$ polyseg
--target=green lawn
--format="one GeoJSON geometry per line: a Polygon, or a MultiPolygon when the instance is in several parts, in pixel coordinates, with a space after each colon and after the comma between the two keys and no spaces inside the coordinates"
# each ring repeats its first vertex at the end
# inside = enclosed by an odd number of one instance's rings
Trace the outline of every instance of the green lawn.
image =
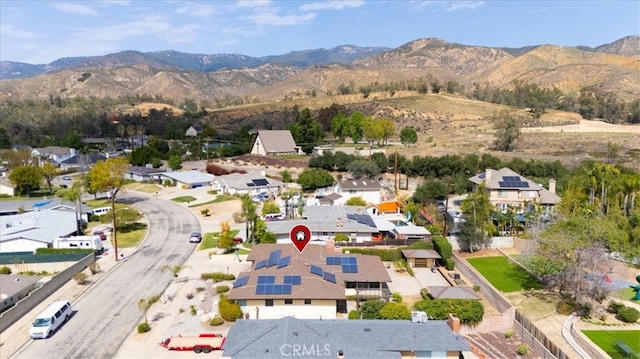
{"type": "Polygon", "coordinates": [[[623,352],[619,351],[616,345],[617,340],[624,343],[638,355],[640,352],[640,330],[586,330],[582,333],[589,338],[594,343],[608,354],[613,359],[619,359],[627,358],[623,352]]]}
{"type": "Polygon", "coordinates": [[[179,196],[181,197],[177,197],[170,199],[173,201],[179,203],[186,203],[191,202],[196,200],[196,198],[191,196],[179,196]]]}
{"type": "Polygon", "coordinates": [[[537,280],[516,264],[508,261],[507,257],[500,256],[498,257],[485,257],[471,258],[467,260],[470,264],[488,280],[494,287],[503,292],[513,292],[523,290],[538,289],[542,289],[543,285],[537,280]]]}
{"type": "MultiPolygon", "coordinates": [[[[220,232],[214,232],[210,233],[206,233],[203,235],[203,239],[199,246],[198,245],[198,250],[201,250],[213,248],[217,248],[218,244],[218,240],[220,236],[220,232]]],[[[237,235],[239,231],[239,230],[230,230],[232,237],[238,236],[237,235]]]]}
{"type": "Polygon", "coordinates": [[[128,225],[118,227],[117,235],[118,247],[121,248],[127,248],[136,247],[145,234],[147,229],[146,224],[140,223],[133,223],[128,225]]]}
{"type": "Polygon", "coordinates": [[[194,204],[189,206],[190,208],[195,207],[203,206],[203,205],[219,203],[239,199],[239,197],[230,195],[222,194],[218,195],[217,195],[215,199],[208,201],[194,204]]]}

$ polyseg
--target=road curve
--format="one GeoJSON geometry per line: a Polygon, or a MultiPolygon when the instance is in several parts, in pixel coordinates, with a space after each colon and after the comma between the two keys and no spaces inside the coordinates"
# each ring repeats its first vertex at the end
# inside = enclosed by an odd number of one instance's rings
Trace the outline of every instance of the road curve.
{"type": "Polygon", "coordinates": [[[143,319],[143,314],[137,306],[139,299],[161,294],[172,278],[169,271],[162,272],[162,266],[183,264],[196,248],[188,242],[188,234],[193,231],[200,231],[200,225],[196,217],[188,210],[172,202],[157,199],[150,197],[129,195],[118,201],[129,203],[141,212],[149,225],[147,237],[142,246],[134,253],[124,248],[126,258],[77,302],[73,303],[74,315],[54,336],[46,340],[34,340],[19,353],[15,358],[112,358],[129,335],[143,319]]]}

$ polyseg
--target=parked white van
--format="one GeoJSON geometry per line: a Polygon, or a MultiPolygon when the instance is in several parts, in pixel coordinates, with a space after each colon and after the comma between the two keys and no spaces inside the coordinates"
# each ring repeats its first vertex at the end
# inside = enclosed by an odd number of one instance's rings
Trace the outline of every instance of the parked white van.
{"type": "Polygon", "coordinates": [[[111,207],[99,207],[101,208],[96,208],[92,210],[92,214],[97,216],[101,216],[107,214],[111,209],[111,207]]]}
{"type": "Polygon", "coordinates": [[[39,315],[35,319],[30,330],[30,334],[31,338],[38,339],[38,338],[43,339],[50,337],[60,326],[70,318],[72,314],[72,310],[70,302],[66,301],[57,301],[53,303],[39,315]]]}
{"type": "Polygon", "coordinates": [[[270,213],[272,214],[268,214],[264,215],[263,220],[266,221],[278,221],[283,220],[285,219],[284,214],[280,213],[270,213]]]}

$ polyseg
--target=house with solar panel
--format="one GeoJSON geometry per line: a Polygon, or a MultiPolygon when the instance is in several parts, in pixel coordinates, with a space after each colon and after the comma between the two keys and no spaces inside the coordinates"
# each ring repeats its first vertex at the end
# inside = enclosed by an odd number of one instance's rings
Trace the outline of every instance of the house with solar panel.
{"type": "Polygon", "coordinates": [[[560,202],[561,198],[555,194],[556,181],[553,179],[549,179],[549,189],[547,190],[541,185],[521,176],[509,168],[503,168],[499,170],[487,169],[483,172],[468,179],[476,185],[484,184],[489,192],[489,200],[499,211],[505,212],[509,206],[516,207],[522,212],[526,212],[525,204],[535,202],[547,208],[551,208],[560,202]]]}
{"type": "Polygon", "coordinates": [[[252,265],[250,271],[239,274],[227,298],[238,302],[246,319],[276,319],[289,316],[304,319],[335,319],[347,316],[347,296],[389,298],[390,294],[387,283],[392,280],[379,257],[356,254],[344,254],[335,251],[332,245],[323,246],[310,244],[300,254],[292,244],[260,244],[253,247],[247,259],[252,265]]]}
{"type": "Polygon", "coordinates": [[[333,201],[333,205],[343,205],[351,198],[356,197],[360,197],[367,203],[377,204],[383,201],[382,191],[382,187],[378,181],[374,179],[359,179],[357,180],[351,179],[338,180],[333,191],[341,197],[333,201]]]}
{"type": "Polygon", "coordinates": [[[298,154],[301,148],[297,146],[289,130],[259,130],[256,138],[250,153],[254,155],[260,155],[264,156],[273,155],[298,154]]]}
{"type": "Polygon", "coordinates": [[[283,182],[267,177],[263,174],[260,174],[251,172],[249,173],[234,173],[218,176],[212,182],[213,188],[222,193],[231,194],[247,194],[251,196],[261,193],[265,193],[275,196],[283,186],[283,182]]]}

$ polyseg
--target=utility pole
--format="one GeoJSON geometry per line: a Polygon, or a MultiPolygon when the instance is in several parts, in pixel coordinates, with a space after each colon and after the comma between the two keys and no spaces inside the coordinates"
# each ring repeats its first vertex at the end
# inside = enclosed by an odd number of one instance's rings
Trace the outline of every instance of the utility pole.
{"type": "Polygon", "coordinates": [[[206,147],[207,164],[208,165],[210,164],[209,151],[210,150],[209,143],[209,139],[207,136],[206,147]]]}
{"type": "Polygon", "coordinates": [[[398,187],[399,183],[398,178],[398,155],[397,144],[395,147],[395,155],[394,174],[394,187],[396,192],[398,191],[398,187]]]}

